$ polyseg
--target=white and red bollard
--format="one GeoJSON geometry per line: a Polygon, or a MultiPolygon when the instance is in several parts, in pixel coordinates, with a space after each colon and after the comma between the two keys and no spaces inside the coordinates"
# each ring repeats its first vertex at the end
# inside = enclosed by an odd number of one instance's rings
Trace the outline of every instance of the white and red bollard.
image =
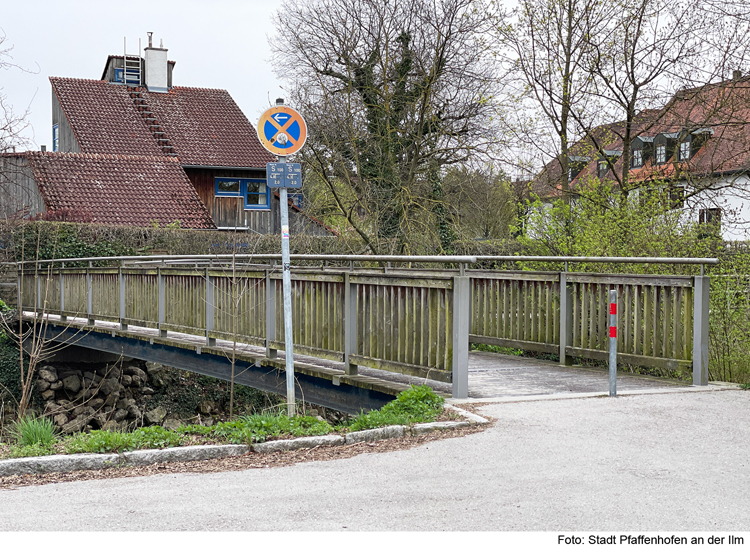
{"type": "Polygon", "coordinates": [[[612,397],[616,396],[617,351],[617,290],[610,290],[609,293],[609,396],[612,397]]]}

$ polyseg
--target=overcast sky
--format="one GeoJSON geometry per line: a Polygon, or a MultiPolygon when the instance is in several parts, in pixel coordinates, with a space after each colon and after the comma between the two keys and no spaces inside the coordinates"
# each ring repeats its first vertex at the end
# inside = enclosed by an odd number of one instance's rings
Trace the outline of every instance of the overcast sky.
{"type": "Polygon", "coordinates": [[[273,33],[273,15],[278,3],[260,0],[198,0],[113,2],[109,0],[27,0],[3,3],[0,24],[6,38],[1,49],[12,47],[12,63],[33,72],[25,73],[13,68],[0,71],[0,85],[8,103],[17,114],[28,109],[30,126],[23,134],[30,139],[32,150],[43,144],[51,150],[51,91],[48,76],[93,79],[100,79],[108,55],[123,53],[123,38],[127,39],[128,54],[137,54],[139,37],[143,47],[147,46],[147,31],[154,31],[154,47],[162,40],[170,60],[176,61],[172,85],[226,89],[253,124],[276,97],[284,97],[283,82],[277,79],[269,60],[268,36],[273,33]]]}

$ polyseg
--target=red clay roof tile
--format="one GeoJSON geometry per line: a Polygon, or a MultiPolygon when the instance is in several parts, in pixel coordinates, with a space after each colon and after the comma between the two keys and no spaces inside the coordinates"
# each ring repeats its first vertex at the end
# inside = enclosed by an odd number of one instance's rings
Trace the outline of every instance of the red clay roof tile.
{"type": "Polygon", "coordinates": [[[165,157],[98,154],[37,152],[27,152],[26,155],[48,211],[57,211],[63,209],[90,211],[96,223],[115,225],[150,226],[156,223],[163,226],[179,221],[181,228],[202,229],[214,229],[215,225],[177,159],[172,157],[165,157]]]}

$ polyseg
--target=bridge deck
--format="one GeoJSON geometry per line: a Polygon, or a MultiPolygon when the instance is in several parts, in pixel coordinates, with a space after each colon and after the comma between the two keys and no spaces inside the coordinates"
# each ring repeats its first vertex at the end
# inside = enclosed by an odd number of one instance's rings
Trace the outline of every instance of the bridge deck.
{"type": "MultiPolygon", "coordinates": [[[[516,356],[474,351],[469,355],[469,398],[494,398],[581,393],[607,392],[608,388],[608,373],[604,369],[562,366],[554,362],[516,356]]],[[[331,386],[335,393],[340,384],[355,386],[367,392],[393,396],[411,384],[427,383],[437,392],[447,398],[451,396],[451,385],[440,381],[428,380],[360,366],[358,376],[346,376],[342,363],[296,354],[295,367],[297,373],[315,377],[331,386]]],[[[96,320],[94,327],[87,327],[84,319],[69,319],[61,322],[58,316],[50,315],[50,324],[74,326],[73,332],[85,331],[109,334],[102,340],[106,344],[114,334],[121,341],[123,337],[185,349],[191,353],[210,352],[224,358],[232,351],[232,342],[218,339],[215,347],[208,348],[203,337],[169,331],[167,338],[158,338],[158,330],[143,327],[129,326],[127,332],[120,331],[117,323],[96,320]]],[[[276,373],[277,379],[285,363],[283,350],[275,360],[266,359],[263,347],[237,343],[237,358],[276,373]]],[[[646,389],[681,389],[686,385],[674,381],[641,376],[618,374],[618,391],[646,389]]],[[[92,342],[81,345],[101,348],[101,342],[92,342]]],[[[237,382],[257,387],[240,376],[237,382]]],[[[319,400],[318,404],[330,404],[319,400]]],[[[351,407],[360,406],[352,402],[351,407]]],[[[226,378],[219,373],[217,377],[226,378]]]]}

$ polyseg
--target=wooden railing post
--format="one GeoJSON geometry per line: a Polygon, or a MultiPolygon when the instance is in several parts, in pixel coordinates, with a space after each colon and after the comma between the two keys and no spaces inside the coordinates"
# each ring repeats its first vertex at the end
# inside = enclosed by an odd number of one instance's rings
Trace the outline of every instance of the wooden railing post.
{"type": "Polygon", "coordinates": [[[39,273],[39,268],[37,264],[36,273],[36,289],[35,308],[35,312],[38,317],[41,318],[43,313],[44,308],[42,303],[43,299],[42,292],[42,279],[39,273]]]}
{"type": "Polygon", "coordinates": [[[350,357],[357,353],[357,285],[351,283],[351,272],[344,272],[344,349],[345,371],[347,375],[358,375],[358,366],[350,362],[350,357]]]}
{"type": "Polygon", "coordinates": [[[120,267],[118,271],[119,299],[119,310],[120,330],[127,331],[127,323],[125,317],[125,311],[126,307],[125,298],[125,284],[124,275],[122,269],[122,263],[120,263],[120,267]]]}
{"type": "Polygon", "coordinates": [[[271,276],[271,271],[266,269],[265,276],[265,292],[266,314],[266,330],[265,334],[266,346],[266,357],[270,359],[277,359],[277,350],[270,347],[270,343],[276,339],[276,305],[275,301],[276,289],[276,282],[271,276]]]}
{"type": "Polygon", "coordinates": [[[452,398],[468,398],[468,367],[470,322],[471,290],[471,280],[464,273],[453,278],[453,306],[452,310],[453,320],[452,363],[452,398]]]}
{"type": "Polygon", "coordinates": [[[214,287],[212,279],[210,275],[210,269],[206,267],[205,276],[205,306],[206,328],[206,342],[208,346],[215,346],[216,342],[215,338],[211,336],[214,329],[215,301],[214,303],[214,287]]]}
{"type": "Polygon", "coordinates": [[[93,313],[93,307],[92,284],[92,276],[90,270],[87,269],[86,276],[87,298],[87,326],[95,326],[95,321],[92,317],[93,313]]]}
{"type": "Polygon", "coordinates": [[[706,276],[695,276],[694,281],[693,339],[693,385],[708,385],[709,340],[709,295],[710,279],[706,276]]]}
{"type": "Polygon", "coordinates": [[[568,286],[567,275],[567,270],[560,273],[560,304],[559,309],[560,313],[559,322],[560,335],[559,339],[560,347],[559,356],[561,365],[572,365],[572,357],[566,354],[566,347],[572,344],[573,317],[572,308],[572,286],[568,286]]]}
{"type": "Polygon", "coordinates": [[[158,296],[157,294],[158,308],[158,319],[159,337],[167,337],[167,329],[165,328],[166,320],[165,282],[164,276],[162,273],[161,266],[157,270],[157,288],[158,296]]]}

